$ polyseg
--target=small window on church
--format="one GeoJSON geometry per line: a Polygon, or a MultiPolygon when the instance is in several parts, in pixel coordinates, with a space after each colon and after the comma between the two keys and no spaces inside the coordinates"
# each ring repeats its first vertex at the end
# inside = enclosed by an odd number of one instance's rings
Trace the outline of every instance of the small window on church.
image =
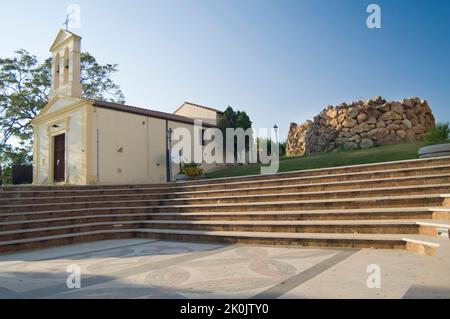
{"type": "Polygon", "coordinates": [[[64,84],[68,84],[69,78],[69,52],[68,48],[66,48],[64,54],[64,73],[63,82],[64,84]]]}

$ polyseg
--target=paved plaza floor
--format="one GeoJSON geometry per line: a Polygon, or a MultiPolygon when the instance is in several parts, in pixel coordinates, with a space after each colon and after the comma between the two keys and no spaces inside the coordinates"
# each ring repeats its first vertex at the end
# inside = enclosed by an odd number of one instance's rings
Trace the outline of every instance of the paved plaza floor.
{"type": "Polygon", "coordinates": [[[442,247],[439,254],[432,257],[396,250],[371,250],[299,248],[294,247],[211,244],[135,239],[94,242],[39,250],[0,256],[0,298],[203,298],[415,298],[419,297],[434,298],[450,298],[450,270],[448,254],[448,247],[442,247]],[[78,270],[81,288],[76,287],[78,270]]]}

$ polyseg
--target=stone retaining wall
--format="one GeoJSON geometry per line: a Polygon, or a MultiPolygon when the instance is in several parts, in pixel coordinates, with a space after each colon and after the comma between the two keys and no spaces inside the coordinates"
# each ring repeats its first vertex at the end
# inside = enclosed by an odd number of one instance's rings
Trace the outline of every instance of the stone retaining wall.
{"type": "Polygon", "coordinates": [[[338,106],[329,106],[311,121],[300,124],[292,123],[289,131],[286,150],[288,156],[306,155],[315,153],[326,152],[341,148],[349,149],[356,148],[367,148],[377,144],[390,144],[405,141],[415,141],[423,138],[430,128],[435,127],[435,119],[426,100],[415,98],[404,99],[400,102],[388,102],[380,96],[370,100],[353,102],[349,104],[343,103],[338,106]]]}

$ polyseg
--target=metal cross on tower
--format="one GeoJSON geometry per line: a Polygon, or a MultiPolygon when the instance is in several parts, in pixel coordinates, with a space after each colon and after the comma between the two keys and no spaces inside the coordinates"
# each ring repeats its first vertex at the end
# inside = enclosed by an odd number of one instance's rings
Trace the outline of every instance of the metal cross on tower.
{"type": "Polygon", "coordinates": [[[69,24],[70,20],[69,15],[68,13],[66,16],[66,18],[63,24],[65,26],[65,30],[68,31],[69,31],[69,24]]]}

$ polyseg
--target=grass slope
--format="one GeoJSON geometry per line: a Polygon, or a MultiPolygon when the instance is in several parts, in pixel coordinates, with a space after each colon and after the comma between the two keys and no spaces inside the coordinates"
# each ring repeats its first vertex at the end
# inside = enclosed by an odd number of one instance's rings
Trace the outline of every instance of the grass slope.
{"type": "MultiPolygon", "coordinates": [[[[302,157],[284,157],[280,159],[280,172],[301,170],[330,167],[363,164],[401,160],[414,159],[418,158],[418,150],[428,144],[425,142],[417,142],[383,146],[378,146],[367,149],[360,149],[335,152],[302,157]]],[[[254,175],[260,174],[260,165],[256,164],[227,168],[211,172],[206,174],[206,178],[216,178],[237,176],[254,175]]]]}

